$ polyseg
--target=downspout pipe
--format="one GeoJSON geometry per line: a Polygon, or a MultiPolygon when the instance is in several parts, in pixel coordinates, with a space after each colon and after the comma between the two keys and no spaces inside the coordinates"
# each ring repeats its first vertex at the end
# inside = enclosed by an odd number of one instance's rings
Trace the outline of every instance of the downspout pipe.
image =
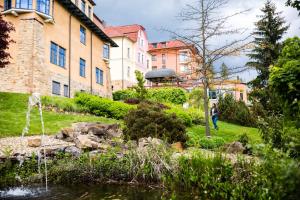
{"type": "Polygon", "coordinates": [[[71,38],[71,30],[72,32],[71,25],[72,16],[70,13],[69,20],[69,75],[68,79],[69,77],[68,83],[69,81],[69,92],[68,90],[69,94],[68,97],[71,98],[71,54],[72,50],[71,52],[72,47],[71,42],[72,41],[71,38]]]}
{"type": "Polygon", "coordinates": [[[124,90],[124,35],[122,38],[122,90],[124,90]]]}
{"type": "Polygon", "coordinates": [[[91,83],[90,81],[91,87],[91,94],[93,94],[93,34],[91,31],[91,45],[90,49],[91,47],[91,51],[90,60],[91,58],[90,65],[91,65],[90,68],[91,73],[90,75],[90,79],[91,83]]]}

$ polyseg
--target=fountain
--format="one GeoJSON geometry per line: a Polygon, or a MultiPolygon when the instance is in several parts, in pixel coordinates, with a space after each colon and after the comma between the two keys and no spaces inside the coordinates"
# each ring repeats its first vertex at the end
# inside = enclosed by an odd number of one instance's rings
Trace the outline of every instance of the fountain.
{"type": "MultiPolygon", "coordinates": [[[[41,136],[41,144],[40,148],[37,153],[38,159],[38,171],[40,174],[41,162],[42,156],[40,152],[43,151],[44,160],[45,176],[45,184],[46,192],[48,189],[47,168],[47,159],[45,145],[45,131],[43,117],[42,111],[42,107],[40,95],[39,93],[32,93],[28,100],[28,107],[26,115],[26,124],[22,132],[21,140],[23,152],[25,153],[24,147],[25,135],[29,133],[30,123],[30,116],[32,109],[34,106],[38,106],[39,114],[40,114],[41,128],[42,131],[41,136]]],[[[21,159],[19,159],[21,165],[23,162],[23,160],[21,159]]]]}

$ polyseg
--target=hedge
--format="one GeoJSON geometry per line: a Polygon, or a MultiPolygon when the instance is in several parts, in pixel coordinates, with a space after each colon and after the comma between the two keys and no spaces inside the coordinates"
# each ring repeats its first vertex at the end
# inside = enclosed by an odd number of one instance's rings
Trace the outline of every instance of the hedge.
{"type": "Polygon", "coordinates": [[[126,103],[114,101],[109,99],[103,98],[89,94],[85,93],[77,93],[75,96],[75,102],[80,105],[84,107],[91,113],[98,116],[103,116],[116,119],[123,119],[125,115],[129,112],[129,110],[136,108],[136,106],[126,104],[126,103]]]}
{"type": "MultiPolygon", "coordinates": [[[[176,104],[182,104],[186,102],[187,100],[187,93],[184,89],[178,88],[150,88],[152,89],[148,89],[148,93],[146,97],[149,100],[153,100],[159,102],[164,102],[176,104]]],[[[113,95],[113,99],[116,101],[125,100],[131,98],[137,98],[137,93],[132,89],[125,89],[127,90],[122,90],[114,92],[113,95]]]]}

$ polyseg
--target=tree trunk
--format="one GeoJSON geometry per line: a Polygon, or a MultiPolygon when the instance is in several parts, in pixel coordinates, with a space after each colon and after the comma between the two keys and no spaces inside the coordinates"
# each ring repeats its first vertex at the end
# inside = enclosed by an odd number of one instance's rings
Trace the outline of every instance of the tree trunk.
{"type": "Polygon", "coordinates": [[[209,104],[208,106],[209,101],[207,92],[208,88],[208,85],[206,81],[203,82],[204,88],[204,103],[205,119],[205,123],[206,127],[205,128],[205,132],[207,137],[211,137],[210,131],[209,118],[209,104]]]}

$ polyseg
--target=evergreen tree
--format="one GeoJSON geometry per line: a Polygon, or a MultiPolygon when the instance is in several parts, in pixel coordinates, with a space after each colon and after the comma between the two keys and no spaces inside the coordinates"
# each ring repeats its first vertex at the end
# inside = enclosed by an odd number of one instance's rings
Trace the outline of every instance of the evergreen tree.
{"type": "Polygon", "coordinates": [[[269,0],[264,4],[264,7],[260,10],[264,13],[259,17],[261,18],[256,24],[256,29],[254,32],[255,38],[254,42],[255,46],[251,53],[248,55],[251,61],[247,63],[247,66],[255,68],[258,73],[258,77],[249,84],[255,89],[263,88],[267,86],[270,72],[270,66],[274,65],[279,55],[281,47],[280,41],[283,35],[287,30],[289,26],[286,26],[284,18],[280,16],[281,12],[276,12],[276,8],[274,4],[269,0]]]}
{"type": "Polygon", "coordinates": [[[4,20],[3,19],[1,13],[0,15],[0,68],[3,68],[10,63],[9,61],[10,55],[7,51],[9,48],[9,44],[14,41],[10,39],[10,37],[9,33],[14,30],[14,27],[9,23],[4,20]]]}
{"type": "Polygon", "coordinates": [[[229,75],[229,70],[227,65],[223,62],[221,66],[221,71],[220,75],[221,73],[221,78],[223,81],[228,79],[229,75]]]}
{"type": "Polygon", "coordinates": [[[139,100],[145,100],[147,94],[147,90],[144,85],[146,83],[146,79],[145,81],[143,73],[137,70],[135,72],[137,82],[137,86],[134,87],[134,89],[135,89],[139,100]]]}
{"type": "Polygon", "coordinates": [[[299,16],[300,14],[300,0],[288,0],[286,3],[287,6],[290,6],[297,9],[299,12],[299,16]]]}

